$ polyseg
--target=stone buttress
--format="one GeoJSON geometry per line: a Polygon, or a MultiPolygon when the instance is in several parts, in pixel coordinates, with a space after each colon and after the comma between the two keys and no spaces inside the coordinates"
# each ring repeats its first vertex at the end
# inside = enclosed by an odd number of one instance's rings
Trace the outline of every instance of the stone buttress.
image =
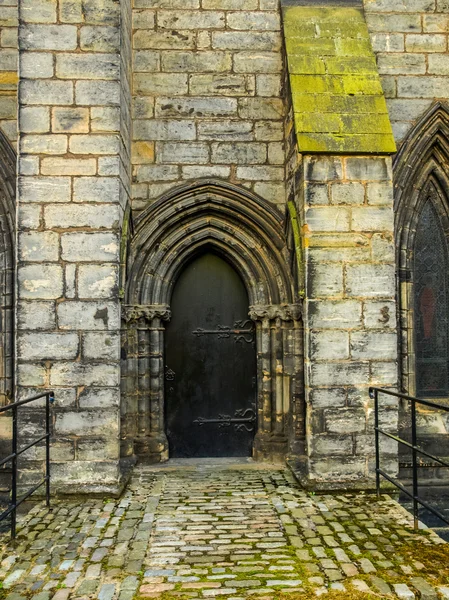
{"type": "MultiPolygon", "coordinates": [[[[338,3],[326,2],[300,6],[285,6],[283,12],[284,31],[291,98],[291,105],[286,124],[289,143],[287,172],[288,202],[300,222],[304,287],[305,381],[307,458],[297,463],[304,484],[314,486],[365,485],[373,474],[374,460],[373,407],[368,395],[368,385],[395,386],[397,381],[396,348],[395,276],[393,234],[393,192],[390,154],[395,153],[395,144],[361,3],[338,3]]],[[[397,454],[393,446],[382,447],[384,467],[397,470],[397,454]]],[[[394,430],[397,425],[397,412],[394,407],[384,411],[381,418],[384,425],[394,430]]]]}
{"type": "MultiPolygon", "coordinates": [[[[19,85],[17,325],[17,396],[22,398],[50,389],[55,391],[54,440],[52,448],[52,480],[57,491],[117,492],[120,483],[119,454],[120,309],[119,304],[119,269],[120,231],[128,201],[130,111],[129,106],[130,37],[131,7],[127,2],[71,0],[70,2],[20,3],[19,52],[19,85]]],[[[39,431],[39,408],[25,411],[20,430],[25,438],[39,431]]],[[[42,456],[38,453],[28,458],[23,476],[40,469],[42,456]]]]}

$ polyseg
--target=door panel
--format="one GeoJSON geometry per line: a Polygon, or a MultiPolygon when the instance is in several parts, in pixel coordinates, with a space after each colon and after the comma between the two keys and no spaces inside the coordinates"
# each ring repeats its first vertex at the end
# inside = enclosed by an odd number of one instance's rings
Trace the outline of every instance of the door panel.
{"type": "Polygon", "coordinates": [[[167,434],[170,446],[170,457],[250,456],[256,427],[256,378],[255,333],[253,324],[248,318],[248,297],[243,283],[236,271],[225,261],[213,253],[206,253],[188,264],[176,283],[171,302],[172,319],[167,328],[165,353],[166,365],[166,412],[167,434]]]}

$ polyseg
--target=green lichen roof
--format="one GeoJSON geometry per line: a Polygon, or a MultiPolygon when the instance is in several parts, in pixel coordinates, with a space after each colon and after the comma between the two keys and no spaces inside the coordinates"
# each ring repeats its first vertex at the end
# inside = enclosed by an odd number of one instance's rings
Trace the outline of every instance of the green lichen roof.
{"type": "Polygon", "coordinates": [[[313,7],[297,6],[285,8],[283,16],[285,40],[296,130],[299,151],[306,153],[363,153],[386,154],[394,153],[396,149],[386,105],[368,32],[362,9],[338,7],[313,7]]]}

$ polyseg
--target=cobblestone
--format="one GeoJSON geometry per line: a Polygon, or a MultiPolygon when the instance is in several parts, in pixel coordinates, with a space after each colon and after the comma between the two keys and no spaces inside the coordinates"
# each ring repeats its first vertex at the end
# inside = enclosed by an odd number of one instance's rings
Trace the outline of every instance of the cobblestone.
{"type": "Polygon", "coordinates": [[[379,597],[416,598],[448,598],[449,554],[447,544],[429,529],[413,533],[411,516],[386,494],[378,498],[369,494],[314,495],[306,492],[297,485],[291,473],[283,468],[242,461],[210,460],[172,461],[167,465],[137,467],[122,498],[118,499],[53,500],[50,512],[39,503],[20,519],[17,545],[10,544],[3,534],[0,558],[0,600],[68,600],[72,599],[129,600],[136,598],[223,598],[239,600],[254,596],[262,600],[307,598],[324,594],[341,598],[350,592],[350,598],[375,594],[379,597]]]}

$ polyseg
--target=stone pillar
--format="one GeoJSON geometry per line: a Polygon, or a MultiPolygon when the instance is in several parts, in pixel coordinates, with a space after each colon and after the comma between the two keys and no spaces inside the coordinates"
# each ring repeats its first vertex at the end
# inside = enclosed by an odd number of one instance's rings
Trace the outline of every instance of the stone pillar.
{"type": "Polygon", "coordinates": [[[19,103],[18,268],[17,378],[19,398],[52,388],[56,395],[52,475],[54,488],[63,492],[92,491],[117,492],[120,480],[119,457],[120,312],[118,284],[120,229],[127,198],[126,157],[126,85],[120,103],[125,57],[120,63],[120,4],[114,1],[72,0],[68,2],[45,2],[42,9],[19,3],[20,17],[19,44],[19,103]]]}
{"type": "Polygon", "coordinates": [[[170,319],[170,311],[166,305],[152,305],[144,306],[123,306],[122,314],[127,332],[123,337],[125,345],[122,351],[124,355],[126,372],[124,388],[128,392],[123,400],[126,407],[122,414],[122,443],[127,450],[127,454],[135,454],[141,458],[150,462],[160,462],[168,459],[168,441],[165,434],[164,411],[164,323],[170,319]]]}
{"type": "MultiPolygon", "coordinates": [[[[306,298],[304,305],[305,359],[308,453],[308,473],[304,480],[307,484],[324,486],[371,485],[375,458],[373,405],[368,393],[368,386],[392,387],[397,385],[397,348],[395,294],[395,259],[393,229],[393,199],[391,158],[383,156],[304,156],[302,167],[302,194],[306,298]]],[[[394,431],[397,426],[397,404],[386,402],[381,415],[382,426],[394,431]]],[[[382,461],[384,468],[397,469],[397,450],[394,444],[382,444],[382,461]]]]}
{"type": "MultiPolygon", "coordinates": [[[[302,369],[298,362],[290,360],[288,349],[291,345],[292,332],[301,331],[291,327],[291,324],[299,321],[301,313],[300,307],[296,305],[256,305],[250,307],[249,315],[252,320],[256,322],[258,390],[258,429],[254,443],[254,459],[259,460],[267,460],[277,462],[284,462],[287,452],[289,437],[288,422],[292,397],[292,391],[295,387],[295,380],[301,377],[302,369]],[[299,366],[298,372],[294,369],[299,366]]],[[[293,348],[299,349],[300,345],[293,343],[293,348]]]]}

